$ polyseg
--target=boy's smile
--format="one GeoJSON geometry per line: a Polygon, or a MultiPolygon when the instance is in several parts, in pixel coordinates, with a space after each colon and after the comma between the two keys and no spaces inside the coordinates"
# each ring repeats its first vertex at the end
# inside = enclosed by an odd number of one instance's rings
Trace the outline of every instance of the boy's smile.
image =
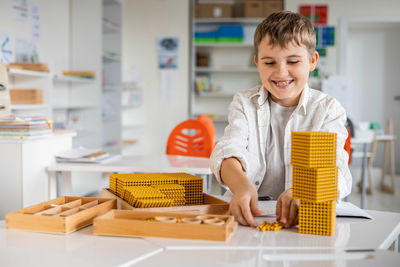
{"type": "Polygon", "coordinates": [[[312,59],[305,47],[292,43],[287,44],[286,48],[283,48],[279,45],[269,45],[269,38],[267,35],[258,46],[258,57],[254,57],[254,61],[257,66],[263,86],[269,91],[273,101],[283,106],[293,106],[297,105],[304,87],[308,80],[309,72],[314,70],[317,64],[318,58],[318,53],[314,52],[312,59]]]}

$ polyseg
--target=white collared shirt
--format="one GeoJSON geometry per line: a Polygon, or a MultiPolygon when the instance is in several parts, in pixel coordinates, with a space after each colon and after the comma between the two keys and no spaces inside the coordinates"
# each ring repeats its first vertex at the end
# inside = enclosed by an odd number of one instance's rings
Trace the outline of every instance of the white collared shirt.
{"type": "MultiPolygon", "coordinates": [[[[266,151],[268,129],[270,125],[270,111],[267,92],[261,85],[242,92],[236,93],[232,102],[229,107],[228,125],[225,130],[224,135],[217,143],[210,158],[210,166],[219,183],[225,187],[220,177],[220,168],[222,161],[226,158],[234,157],[239,159],[246,174],[258,190],[266,174],[266,158],[278,154],[271,151],[266,151]]],[[[343,149],[348,134],[345,127],[346,113],[344,109],[336,99],[319,91],[311,89],[306,85],[296,108],[290,117],[285,128],[284,145],[285,189],[292,188],[292,167],[290,163],[291,141],[291,131],[321,131],[337,133],[337,165],[339,170],[338,175],[338,201],[351,193],[352,178],[348,166],[348,153],[343,149]]]]}

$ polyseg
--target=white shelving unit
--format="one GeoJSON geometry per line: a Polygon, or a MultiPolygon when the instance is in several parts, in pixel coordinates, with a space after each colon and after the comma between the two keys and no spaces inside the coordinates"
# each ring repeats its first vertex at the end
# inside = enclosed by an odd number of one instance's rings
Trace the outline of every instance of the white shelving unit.
{"type": "Polygon", "coordinates": [[[122,5],[120,1],[112,0],[103,0],[102,25],[102,42],[103,46],[102,61],[103,74],[102,95],[102,146],[104,150],[114,153],[121,153],[121,148],[122,144],[121,137],[121,118],[122,114],[121,97],[122,87],[121,82],[122,78],[121,65],[122,39],[121,29],[122,23],[122,5]]]}
{"type": "Polygon", "coordinates": [[[242,25],[244,32],[244,43],[195,43],[193,39],[192,51],[193,55],[192,76],[191,102],[190,111],[191,116],[194,117],[200,114],[208,114],[213,120],[215,124],[217,133],[217,139],[222,136],[223,131],[227,124],[228,107],[236,92],[243,91],[260,84],[258,72],[256,67],[253,62],[254,51],[253,46],[253,37],[256,26],[260,23],[262,19],[232,18],[227,19],[194,19],[192,24],[193,30],[193,35],[196,30],[203,28],[217,27],[219,25],[242,25]],[[212,90],[196,92],[196,78],[200,76],[208,77],[212,85],[212,90]],[[208,53],[208,66],[198,66],[196,60],[198,52],[208,53]]]}
{"type": "Polygon", "coordinates": [[[52,93],[52,82],[50,73],[17,69],[8,69],[9,89],[38,89],[42,90],[42,104],[17,104],[11,105],[11,111],[17,116],[45,116],[49,119],[52,119],[51,101],[52,93]]]}

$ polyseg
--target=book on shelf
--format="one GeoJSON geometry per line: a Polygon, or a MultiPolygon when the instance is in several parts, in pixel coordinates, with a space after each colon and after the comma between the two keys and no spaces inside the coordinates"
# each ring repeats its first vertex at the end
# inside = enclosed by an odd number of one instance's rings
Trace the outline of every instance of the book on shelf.
{"type": "Polygon", "coordinates": [[[56,161],[60,163],[105,163],[113,161],[118,159],[121,155],[107,153],[98,149],[89,149],[80,147],[75,149],[74,149],[60,153],[56,155],[56,161]]]}

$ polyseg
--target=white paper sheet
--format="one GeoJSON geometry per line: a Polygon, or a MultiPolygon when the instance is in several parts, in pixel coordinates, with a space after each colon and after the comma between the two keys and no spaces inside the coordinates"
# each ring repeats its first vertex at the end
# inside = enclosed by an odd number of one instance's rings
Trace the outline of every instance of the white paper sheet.
{"type": "MultiPolygon", "coordinates": [[[[336,203],[336,216],[339,217],[358,217],[362,218],[373,219],[373,217],[363,210],[353,204],[349,202],[345,202],[341,201],[343,202],[336,203]]],[[[258,216],[264,216],[271,217],[275,216],[276,209],[276,205],[277,201],[258,201],[258,206],[262,213],[262,214],[258,216]]]]}

